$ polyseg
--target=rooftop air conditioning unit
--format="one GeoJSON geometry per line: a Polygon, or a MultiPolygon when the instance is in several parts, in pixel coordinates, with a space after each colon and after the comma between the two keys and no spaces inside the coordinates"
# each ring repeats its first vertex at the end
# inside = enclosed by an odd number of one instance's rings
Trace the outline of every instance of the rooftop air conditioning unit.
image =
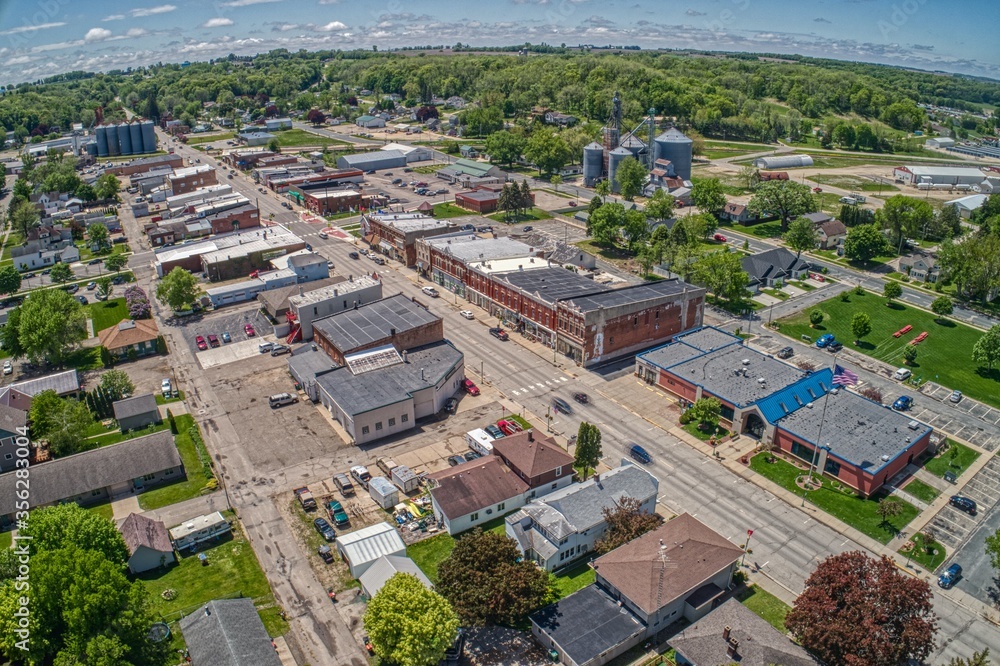
{"type": "Polygon", "coordinates": [[[763,385],[767,382],[766,381],[765,378],[761,377],[757,379],[758,384],[763,385]]]}
{"type": "Polygon", "coordinates": [[[883,462],[888,462],[890,458],[888,455],[883,455],[882,454],[881,459],[883,462]]]}
{"type": "Polygon", "coordinates": [[[915,431],[919,429],[920,428],[920,424],[919,422],[915,420],[911,420],[908,424],[908,428],[915,431]]]}
{"type": "Polygon", "coordinates": [[[750,361],[749,359],[743,359],[741,362],[743,366],[749,365],[750,361]]]}
{"type": "Polygon", "coordinates": [[[839,389],[837,388],[833,388],[830,392],[831,394],[836,395],[839,393],[839,389]]]}
{"type": "Polygon", "coordinates": [[[810,402],[805,405],[805,406],[810,409],[812,409],[814,406],[812,402],[810,402]]]}

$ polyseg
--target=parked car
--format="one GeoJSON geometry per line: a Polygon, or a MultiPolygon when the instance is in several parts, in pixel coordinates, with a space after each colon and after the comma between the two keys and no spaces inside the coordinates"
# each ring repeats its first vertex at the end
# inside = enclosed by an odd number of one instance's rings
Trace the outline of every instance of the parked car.
{"type": "Polygon", "coordinates": [[[439,293],[434,287],[426,286],[421,289],[422,293],[428,296],[435,298],[439,297],[439,293]]]}
{"type": "Polygon", "coordinates": [[[337,527],[343,527],[349,525],[349,519],[348,515],[339,502],[335,500],[330,500],[328,503],[328,511],[334,523],[337,527]]]}
{"type": "Polygon", "coordinates": [[[904,411],[909,410],[912,406],[913,402],[911,397],[904,395],[902,395],[895,400],[892,404],[892,409],[898,411],[904,411]]]}
{"type": "Polygon", "coordinates": [[[259,353],[265,353],[269,352],[274,348],[275,344],[271,342],[263,342],[258,345],[258,349],[259,353]]]}
{"type": "Polygon", "coordinates": [[[450,466],[456,466],[467,462],[463,456],[459,455],[455,455],[450,457],[446,460],[450,466]]]}
{"type": "Polygon", "coordinates": [[[254,327],[249,323],[244,325],[244,329],[245,333],[248,337],[253,337],[256,335],[254,327]]]}
{"type": "Polygon", "coordinates": [[[95,290],[97,286],[96,282],[92,281],[86,285],[86,289],[89,291],[95,290]]]}
{"type": "Polygon", "coordinates": [[[938,579],[938,585],[942,588],[947,589],[952,587],[962,575],[962,568],[958,563],[953,563],[949,568],[940,575],[938,579]]]}
{"type": "Polygon", "coordinates": [[[589,404],[589,396],[585,393],[581,392],[573,393],[573,397],[575,401],[581,404],[589,404]]]}
{"type": "Polygon", "coordinates": [[[469,395],[476,396],[480,395],[480,390],[478,386],[470,379],[467,378],[462,381],[462,387],[469,395]]]}
{"type": "Polygon", "coordinates": [[[492,437],[495,439],[499,439],[504,437],[505,435],[501,429],[493,424],[485,426],[484,430],[492,437]]]}
{"type": "Polygon", "coordinates": [[[472,450],[470,450],[464,454],[464,458],[466,462],[470,462],[479,458],[483,456],[477,452],[472,450]]]}
{"type": "Polygon", "coordinates": [[[3,375],[9,375],[13,373],[13,366],[11,360],[5,360],[3,366],[3,375]]]}
{"type": "Polygon", "coordinates": [[[353,485],[347,475],[340,473],[334,473],[332,479],[334,484],[344,497],[353,496],[355,493],[353,485]]]}
{"type": "Polygon", "coordinates": [[[322,239],[328,239],[329,235],[325,232],[321,232],[317,235],[322,239]]]}
{"type": "Polygon", "coordinates": [[[445,409],[447,412],[452,414],[456,413],[458,404],[458,399],[454,398],[449,398],[446,402],[445,409]]]}
{"type": "Polygon", "coordinates": [[[790,346],[786,346],[779,350],[776,356],[781,359],[787,359],[791,357],[794,353],[794,349],[790,346]]]}
{"type": "Polygon", "coordinates": [[[837,353],[843,349],[843,345],[841,342],[834,340],[825,348],[829,351],[833,353],[837,353]]]}
{"type": "Polygon", "coordinates": [[[489,334],[501,341],[506,341],[510,338],[506,331],[499,327],[493,327],[489,329],[489,334]]]}
{"type": "Polygon", "coordinates": [[[87,305],[89,301],[88,300],[86,296],[80,295],[76,296],[76,300],[82,305],[87,305]]]}
{"type": "Polygon", "coordinates": [[[959,509],[968,513],[974,517],[977,513],[977,506],[976,502],[966,497],[960,495],[950,496],[949,504],[959,509]]]}
{"type": "Polygon", "coordinates": [[[907,368],[899,368],[894,372],[893,378],[898,381],[903,381],[907,379],[912,375],[911,371],[907,368]]]}
{"type": "Polygon", "coordinates": [[[336,534],[333,528],[325,518],[315,518],[313,522],[316,529],[323,537],[326,541],[331,542],[335,540],[336,534]]]}
{"type": "Polygon", "coordinates": [[[365,466],[359,465],[351,467],[350,472],[351,477],[355,479],[364,489],[367,489],[371,479],[371,475],[365,466]]]}
{"type": "Polygon", "coordinates": [[[630,443],[626,448],[628,454],[634,459],[642,463],[647,464],[651,464],[651,455],[642,447],[635,443],[630,443]]]}
{"type": "Polygon", "coordinates": [[[560,398],[553,398],[552,403],[552,407],[556,412],[560,412],[567,415],[572,413],[572,409],[568,402],[560,398]]]}
{"type": "Polygon", "coordinates": [[[832,344],[835,340],[835,336],[832,334],[825,334],[816,340],[815,344],[817,348],[824,348],[832,344]]]}
{"type": "Polygon", "coordinates": [[[529,232],[533,231],[533,226],[529,225],[522,227],[522,231],[526,233],[529,232]]]}
{"type": "Polygon", "coordinates": [[[715,233],[713,237],[715,241],[721,242],[725,242],[727,241],[727,237],[722,234],[718,233],[715,233]]]}
{"type": "Polygon", "coordinates": [[[949,397],[949,401],[953,403],[957,403],[961,401],[963,397],[962,392],[958,390],[954,390],[949,397]]]}
{"type": "Polygon", "coordinates": [[[286,345],[279,344],[272,347],[270,352],[271,356],[277,356],[289,353],[291,352],[291,348],[286,345]]]}
{"type": "Polygon", "coordinates": [[[75,294],[79,289],[79,285],[75,284],[70,284],[72,285],[69,285],[65,288],[67,292],[71,294],[75,294]]]}
{"type": "Polygon", "coordinates": [[[349,257],[356,260],[360,259],[360,256],[358,252],[353,252],[353,251],[349,253],[349,257]]]}
{"type": "Polygon", "coordinates": [[[476,317],[475,316],[473,312],[468,310],[462,310],[461,312],[460,310],[460,315],[464,318],[468,320],[472,320],[476,317]]]}
{"type": "Polygon", "coordinates": [[[172,392],[172,381],[168,378],[164,378],[161,383],[161,391],[165,398],[166,397],[170,396],[172,392]]]}
{"type": "Polygon", "coordinates": [[[199,335],[200,336],[196,336],[196,344],[198,349],[202,351],[208,349],[208,345],[204,337],[199,335]]]}
{"type": "Polygon", "coordinates": [[[512,421],[502,420],[499,420],[496,425],[505,435],[512,435],[522,430],[519,424],[512,421]]]}
{"type": "Polygon", "coordinates": [[[231,335],[227,332],[223,332],[221,336],[223,343],[231,343],[232,341],[231,335]]]}
{"type": "Polygon", "coordinates": [[[217,336],[213,334],[208,335],[208,340],[211,347],[220,347],[220,342],[217,336]]]}

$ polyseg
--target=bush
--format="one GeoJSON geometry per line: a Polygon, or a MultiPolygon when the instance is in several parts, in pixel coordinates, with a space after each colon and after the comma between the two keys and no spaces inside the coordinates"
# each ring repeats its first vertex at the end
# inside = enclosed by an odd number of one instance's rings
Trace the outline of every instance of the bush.
{"type": "Polygon", "coordinates": [[[125,289],[124,294],[129,311],[130,318],[135,319],[145,319],[150,317],[151,309],[149,300],[145,292],[139,286],[133,285],[125,289]]]}
{"type": "Polygon", "coordinates": [[[849,302],[849,294],[846,292],[844,292],[840,294],[840,298],[841,302],[849,302]]]}
{"type": "Polygon", "coordinates": [[[865,292],[863,287],[860,284],[855,287],[854,292],[855,294],[860,296],[865,294],[865,292]]]}
{"type": "Polygon", "coordinates": [[[163,355],[167,354],[167,346],[164,337],[160,334],[156,339],[156,350],[158,354],[163,355]]]}

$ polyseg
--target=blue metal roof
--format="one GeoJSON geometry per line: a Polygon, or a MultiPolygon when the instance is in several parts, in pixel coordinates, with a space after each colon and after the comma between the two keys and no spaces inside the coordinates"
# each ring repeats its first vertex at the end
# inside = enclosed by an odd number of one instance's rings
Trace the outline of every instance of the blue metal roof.
{"type": "Polygon", "coordinates": [[[765,419],[772,424],[823,396],[832,386],[832,369],[824,368],[807,376],[795,383],[757,401],[756,405],[765,419]]]}

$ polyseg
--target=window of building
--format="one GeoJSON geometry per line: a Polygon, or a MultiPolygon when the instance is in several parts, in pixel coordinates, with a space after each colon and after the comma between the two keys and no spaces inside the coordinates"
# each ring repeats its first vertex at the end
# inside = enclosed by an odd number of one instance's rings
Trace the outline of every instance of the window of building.
{"type": "Polygon", "coordinates": [[[792,454],[807,462],[812,463],[814,454],[813,449],[797,442],[793,442],[791,449],[792,454]]]}
{"type": "Polygon", "coordinates": [[[376,422],[376,430],[382,430],[382,422],[380,421],[378,422],[376,422]]]}
{"type": "Polygon", "coordinates": [[[96,496],[102,493],[100,489],[96,489],[92,491],[92,496],[96,496]]]}
{"type": "Polygon", "coordinates": [[[553,483],[551,486],[551,490],[552,488],[553,490],[557,488],[557,483],[553,483]]]}
{"type": "Polygon", "coordinates": [[[476,512],[470,515],[470,519],[471,521],[475,521],[479,519],[479,514],[480,513],[476,512]]]}
{"type": "Polygon", "coordinates": [[[408,422],[408,414],[403,414],[401,417],[401,422],[404,423],[408,422]]]}
{"type": "Polygon", "coordinates": [[[394,417],[390,417],[388,420],[388,426],[391,427],[395,426],[395,421],[396,421],[394,417]]]}
{"type": "Polygon", "coordinates": [[[173,468],[166,470],[164,473],[164,475],[171,475],[173,474],[175,470],[173,468]]]}
{"type": "Polygon", "coordinates": [[[555,476],[559,478],[562,474],[562,467],[557,467],[555,472],[555,476]]]}
{"type": "Polygon", "coordinates": [[[501,503],[497,505],[497,511],[501,511],[505,509],[505,503],[501,503]]]}
{"type": "Polygon", "coordinates": [[[143,476],[143,480],[148,481],[152,480],[156,478],[156,474],[147,474],[143,476]]]}
{"type": "Polygon", "coordinates": [[[369,434],[370,430],[369,425],[368,427],[367,425],[362,427],[362,434],[365,435],[369,434]]]}
{"type": "Polygon", "coordinates": [[[839,476],[841,465],[840,463],[828,458],[824,468],[825,472],[826,472],[834,476],[839,476]]]}

